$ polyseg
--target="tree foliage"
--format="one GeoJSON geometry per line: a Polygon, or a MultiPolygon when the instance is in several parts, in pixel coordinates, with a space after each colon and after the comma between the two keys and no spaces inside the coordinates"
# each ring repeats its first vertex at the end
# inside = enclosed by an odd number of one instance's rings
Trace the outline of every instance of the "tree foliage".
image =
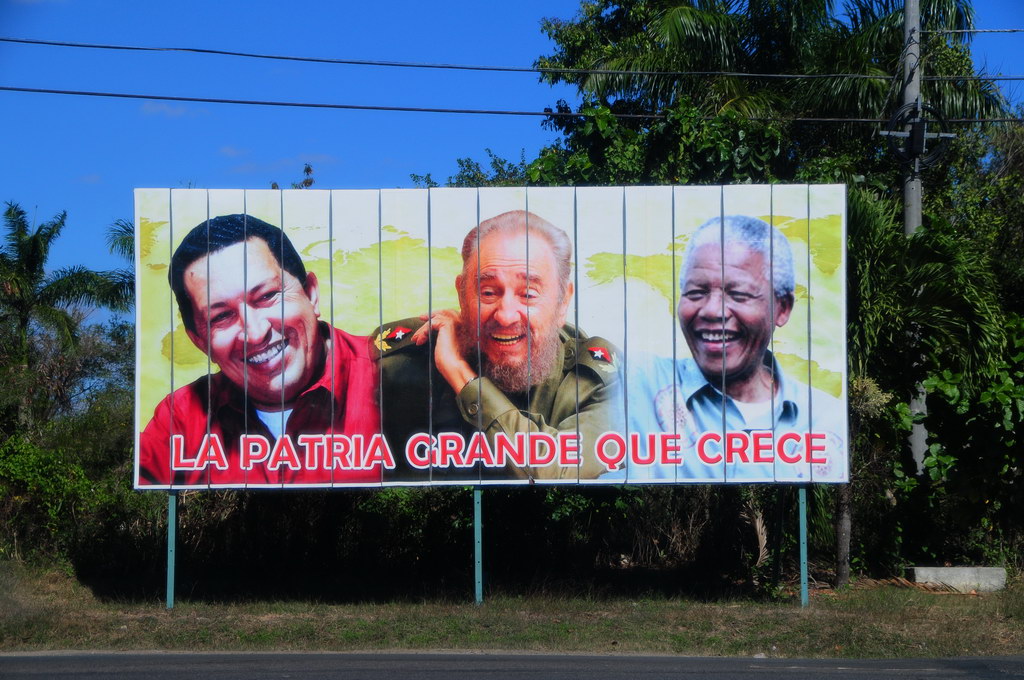
{"type": "Polygon", "coordinates": [[[77,264],[48,272],[47,265],[52,246],[66,226],[66,213],[62,213],[34,228],[30,228],[26,212],[15,203],[8,203],[4,215],[4,242],[0,250],[0,321],[6,330],[9,342],[4,364],[9,382],[20,386],[18,416],[19,427],[27,428],[33,425],[31,402],[33,391],[47,388],[36,381],[37,375],[34,371],[41,357],[40,346],[52,341],[58,342],[62,349],[70,352],[77,342],[79,323],[74,311],[76,306],[93,305],[123,310],[131,305],[131,294],[125,283],[126,276],[110,272],[99,272],[77,264]]]}
{"type": "Polygon", "coordinates": [[[0,321],[16,328],[16,354],[23,365],[30,366],[33,359],[29,344],[29,326],[34,322],[46,327],[68,345],[74,342],[77,326],[69,310],[72,305],[91,304],[125,308],[129,302],[111,285],[111,279],[106,273],[93,271],[83,266],[71,266],[48,272],[47,263],[52,246],[65,228],[67,213],[62,213],[32,229],[29,225],[26,212],[15,203],[8,203],[4,215],[4,243],[0,251],[0,321]]]}
{"type": "MultiPolygon", "coordinates": [[[[544,80],[577,85],[584,102],[579,112],[605,107],[614,114],[670,114],[679,106],[691,107],[697,116],[715,118],[729,111],[751,122],[774,123],[782,133],[784,150],[767,179],[805,179],[815,164],[833,168],[843,182],[870,173],[881,186],[896,187],[899,170],[889,159],[886,145],[871,125],[793,121],[802,118],[887,118],[898,107],[904,50],[902,3],[894,0],[849,0],[839,8],[830,0],[586,0],[572,21],[545,19],[542,27],[556,45],[555,53],[540,58],[535,65],[547,69],[544,80]]],[[[926,80],[922,95],[948,117],[991,117],[1005,112],[1005,102],[992,80],[926,80]]],[[[975,75],[965,34],[929,33],[922,63],[928,75],[955,78],[975,75]]],[[[925,30],[968,29],[974,25],[970,0],[924,0],[921,7],[925,30]]],[[[547,124],[571,140],[583,124],[571,119],[551,118],[547,124]]],[[[646,121],[620,122],[623,127],[647,127],[646,121]]]]}
{"type": "MultiPolygon", "coordinates": [[[[556,48],[535,63],[549,70],[542,79],[576,85],[581,95],[580,117],[552,117],[544,124],[562,136],[530,165],[530,182],[568,184],[722,183],[792,181],[850,184],[848,226],[851,434],[854,517],[854,558],[857,568],[892,569],[910,556],[921,557],[903,539],[904,529],[934,547],[936,531],[927,527],[928,509],[953,508],[952,480],[982,490],[1004,488],[1015,463],[984,444],[990,432],[1012,433],[1017,378],[1007,366],[1006,314],[1019,310],[1022,271],[1019,258],[1005,257],[1022,246],[1021,126],[956,125],[958,137],[946,159],[926,172],[925,227],[906,238],[898,214],[904,168],[895,162],[876,125],[798,120],[807,118],[886,119],[898,108],[905,50],[901,3],[896,0],[585,0],[573,20],[546,19],[543,26],[556,48]],[[933,387],[931,402],[944,398],[940,385],[955,385],[962,413],[954,417],[936,401],[927,478],[919,482],[903,447],[912,420],[907,403],[921,381],[933,387]],[[959,446],[941,440],[954,427],[959,446]],[[966,459],[977,475],[959,475],[966,459]],[[987,466],[974,463],[973,455],[989,456],[987,466]],[[814,76],[809,78],[760,77],[768,74],[814,76]]],[[[967,34],[940,32],[973,28],[974,15],[970,0],[922,0],[923,39],[921,65],[926,75],[922,98],[951,118],[994,118],[1006,114],[1006,103],[993,82],[976,76],[967,34]]],[[[941,544],[962,556],[976,514],[945,512],[948,540],[941,544]]],[[[1004,514],[984,515],[1008,542],[1023,529],[1004,514]]]]}
{"type": "MultiPolygon", "coordinates": [[[[483,187],[520,186],[526,183],[527,164],[525,158],[525,152],[521,152],[519,161],[513,161],[497,155],[489,147],[484,150],[488,158],[486,169],[479,161],[466,157],[456,159],[458,170],[456,174],[448,177],[445,185],[449,187],[483,187]]],[[[430,173],[422,175],[413,173],[409,176],[417,187],[428,188],[440,186],[430,173]]]]}
{"type": "MultiPolygon", "coordinates": [[[[310,163],[305,163],[303,167],[303,175],[301,179],[291,183],[291,189],[309,189],[315,184],[314,171],[310,163]]],[[[274,180],[271,184],[271,189],[276,190],[281,188],[279,184],[274,180]]]]}
{"type": "Polygon", "coordinates": [[[973,243],[957,238],[947,223],[935,218],[910,238],[904,236],[893,206],[867,190],[854,188],[849,195],[849,244],[850,254],[848,312],[853,320],[847,332],[851,366],[856,375],[872,376],[885,388],[908,400],[916,384],[935,371],[950,370],[969,376],[968,382],[976,387],[989,367],[1003,349],[1006,338],[994,280],[985,252],[973,243]]]}
{"type": "MultiPolygon", "coordinates": [[[[545,80],[575,84],[583,94],[594,94],[603,103],[625,101],[647,110],[659,110],[682,98],[691,99],[705,115],[731,110],[750,117],[789,114],[850,117],[851,112],[881,115],[893,102],[893,83],[900,79],[904,49],[903,3],[892,0],[848,0],[838,9],[834,0],[586,0],[574,21],[544,20],[543,29],[557,45],[555,54],[538,59],[537,67],[569,71],[548,71],[545,80]],[[813,75],[811,79],[778,79],[777,75],[813,75]]],[[[930,33],[923,66],[933,75],[974,75],[969,72],[952,73],[936,72],[941,62],[933,57],[946,47],[963,48],[970,35],[933,33],[945,30],[973,29],[974,13],[969,0],[923,0],[922,24],[930,33]]],[[[927,82],[923,93],[927,101],[937,104],[951,115],[997,114],[1004,102],[991,81],[964,81],[951,88],[939,81],[927,82]]]]}
{"type": "Polygon", "coordinates": [[[528,175],[532,183],[555,185],[573,184],[584,185],[665,183],[672,184],[743,183],[775,180],[782,147],[782,133],[778,125],[751,121],[731,111],[709,119],[704,117],[688,102],[682,101],[665,110],[663,119],[655,119],[641,125],[625,122],[604,105],[594,104],[581,109],[582,117],[564,124],[565,138],[541,151],[540,156],[529,166],[528,175]]]}

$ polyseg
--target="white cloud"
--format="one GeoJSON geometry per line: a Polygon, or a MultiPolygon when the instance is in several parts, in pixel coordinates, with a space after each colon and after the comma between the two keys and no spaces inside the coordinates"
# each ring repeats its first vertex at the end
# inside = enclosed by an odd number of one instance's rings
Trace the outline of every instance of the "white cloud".
{"type": "Polygon", "coordinates": [[[224,156],[232,158],[242,156],[247,154],[249,150],[228,145],[224,145],[219,148],[219,153],[224,156]]]}
{"type": "Polygon", "coordinates": [[[174,118],[183,116],[192,113],[189,108],[183,105],[156,101],[147,101],[142,104],[141,109],[146,115],[162,115],[174,118]]]}

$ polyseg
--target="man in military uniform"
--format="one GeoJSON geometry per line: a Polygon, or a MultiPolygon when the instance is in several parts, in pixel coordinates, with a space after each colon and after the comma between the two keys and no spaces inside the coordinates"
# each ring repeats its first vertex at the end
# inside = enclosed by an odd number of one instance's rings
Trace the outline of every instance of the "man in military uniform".
{"type": "Polygon", "coordinates": [[[382,427],[398,462],[397,478],[414,480],[435,479],[594,479],[605,469],[594,456],[594,444],[602,432],[621,429],[622,416],[615,348],[606,340],[589,336],[564,321],[574,290],[570,280],[572,245],[564,232],[535,214],[513,210],[483,222],[466,236],[462,247],[463,271],[455,280],[461,310],[445,310],[416,319],[407,319],[383,325],[374,337],[381,371],[382,427]],[[474,432],[483,432],[492,446],[500,432],[513,437],[516,433],[579,434],[579,463],[532,466],[507,465],[504,469],[438,467],[420,471],[401,467],[408,438],[423,432],[433,435],[446,432],[462,433],[468,441],[474,432]]]}

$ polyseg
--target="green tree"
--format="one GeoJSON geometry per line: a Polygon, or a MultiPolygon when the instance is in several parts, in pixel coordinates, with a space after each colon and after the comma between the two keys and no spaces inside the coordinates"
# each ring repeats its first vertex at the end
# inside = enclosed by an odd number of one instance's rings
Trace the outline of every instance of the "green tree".
{"type": "MultiPolygon", "coordinates": [[[[900,78],[904,44],[902,3],[891,0],[848,0],[837,13],[835,0],[589,0],[582,3],[579,16],[574,21],[544,20],[542,28],[557,45],[555,54],[539,58],[538,67],[584,71],[548,72],[544,79],[576,84],[582,93],[594,93],[606,104],[620,99],[646,110],[658,110],[683,97],[691,99],[705,115],[731,109],[749,116],[786,114],[821,115],[881,114],[892,101],[892,82],[900,78]],[[749,77],[739,74],[817,75],[814,79],[781,79],[749,77]],[[850,74],[868,77],[844,78],[834,74],[850,74]]],[[[929,31],[922,68],[931,75],[974,75],[970,73],[938,73],[935,69],[943,66],[944,47],[964,48],[970,34],[942,34],[937,31],[972,29],[974,14],[970,0],[923,0],[921,7],[923,28],[929,31]]],[[[923,96],[952,115],[992,114],[1003,109],[1003,100],[992,81],[966,81],[955,83],[926,81],[923,96]]]]}
{"type": "MultiPolygon", "coordinates": [[[[486,169],[480,162],[469,157],[457,158],[458,172],[447,179],[446,187],[523,186],[527,183],[527,163],[525,159],[525,152],[521,150],[519,162],[506,159],[494,153],[489,147],[484,150],[488,158],[486,169]]],[[[422,175],[414,173],[409,176],[416,186],[422,188],[430,188],[440,186],[429,172],[422,175]]]]}
{"type": "Polygon", "coordinates": [[[782,161],[783,133],[781,126],[770,122],[752,121],[732,111],[710,118],[704,116],[686,100],[680,100],[665,108],[662,119],[652,119],[641,125],[617,117],[609,107],[594,103],[582,108],[583,117],[561,123],[565,137],[543,150],[528,170],[530,181],[536,184],[562,185],[567,184],[590,185],[664,183],[673,184],[740,183],[773,181],[778,178],[782,161]]]}
{"type": "MultiPolygon", "coordinates": [[[[314,185],[315,179],[313,175],[314,171],[310,163],[305,163],[303,169],[303,175],[302,179],[291,183],[291,189],[309,189],[314,185]]],[[[275,181],[271,181],[271,189],[275,190],[280,189],[279,184],[275,181]]]]}
{"type": "MultiPolygon", "coordinates": [[[[47,272],[47,263],[52,245],[65,228],[66,216],[64,212],[32,229],[29,225],[26,213],[17,204],[8,202],[4,215],[4,242],[0,250],[0,321],[12,329],[12,348],[6,362],[18,383],[31,382],[31,374],[38,354],[33,349],[33,324],[53,334],[64,348],[73,346],[77,338],[79,323],[72,311],[73,306],[87,304],[126,310],[130,302],[123,287],[118,286],[111,273],[94,271],[82,266],[71,266],[47,272]]],[[[17,418],[19,427],[25,428],[31,425],[28,392],[24,392],[17,418]]]]}
{"type": "MultiPolygon", "coordinates": [[[[557,48],[535,64],[552,70],[543,79],[576,85],[582,97],[581,117],[553,116],[544,124],[563,135],[529,167],[534,183],[729,183],[751,181],[845,182],[863,188],[851,191],[849,225],[851,359],[863,413],[854,413],[855,445],[863,448],[872,491],[893,491],[893,465],[899,469],[901,406],[881,415],[877,405],[907,400],[918,382],[946,370],[961,378],[964,389],[977,391],[1005,346],[994,269],[1021,270],[1017,263],[994,264],[994,244],[1016,245],[1022,232],[989,221],[986,243],[969,233],[970,214],[991,216],[992,197],[982,196],[996,166],[1001,172],[1019,162],[1015,143],[1004,141],[1005,160],[989,146],[993,130],[961,124],[957,131],[984,140],[928,171],[927,185],[944,196],[930,202],[924,230],[906,239],[895,213],[904,169],[895,164],[875,125],[802,122],[795,118],[887,118],[898,106],[904,47],[902,3],[895,0],[847,0],[841,6],[831,0],[585,0],[571,21],[545,20],[542,26],[557,48]],[[738,74],[810,75],[814,78],[747,77],[738,74]]],[[[1004,114],[1005,102],[992,81],[977,79],[966,34],[940,32],[973,28],[974,15],[970,0],[921,0],[925,40],[921,50],[924,75],[942,78],[924,81],[923,98],[950,117],[981,118],[1004,114]]],[[[838,503],[840,572],[848,555],[850,488],[842,488],[838,503]]],[[[1021,186],[1007,176],[1004,206],[1021,186]]],[[[562,101],[558,113],[572,112],[562,101]]]]}
{"type": "Polygon", "coordinates": [[[134,256],[134,225],[130,220],[118,219],[108,227],[106,238],[107,245],[110,252],[121,257],[131,265],[110,272],[116,294],[131,305],[134,301],[135,287],[134,256]]]}
{"type": "Polygon", "coordinates": [[[924,228],[909,238],[904,237],[896,215],[897,206],[864,189],[851,189],[849,196],[850,261],[847,309],[853,321],[848,330],[850,361],[854,374],[873,377],[882,388],[908,400],[918,383],[936,371],[951,370],[969,376],[968,381],[977,384],[1004,347],[1003,320],[996,293],[996,285],[985,253],[979,247],[956,236],[948,222],[932,218],[924,228]]]}
{"type": "Polygon", "coordinates": [[[995,356],[979,389],[965,388],[965,375],[946,370],[934,374],[923,383],[929,391],[929,432],[931,436],[925,475],[913,480],[920,489],[912,489],[925,497],[928,521],[919,521],[922,539],[919,558],[933,559],[936,553],[967,563],[1006,564],[1020,569],[1024,564],[1024,531],[1020,525],[1019,509],[1024,501],[1024,451],[1019,443],[1018,430],[1024,426],[1024,318],[1010,313],[1006,318],[1007,349],[995,356]]]}
{"type": "MultiPolygon", "coordinates": [[[[951,147],[949,161],[936,178],[932,172],[925,176],[925,185],[930,188],[925,195],[925,212],[948,216],[951,228],[958,237],[972,242],[987,253],[994,269],[994,282],[1002,305],[1007,312],[1024,314],[1024,271],[1019,258],[1004,255],[1021,251],[1024,246],[1024,126],[1017,124],[994,124],[987,126],[978,126],[960,134],[951,147]]],[[[1015,111],[1016,118],[1024,115],[1024,106],[1015,111]]]]}
{"type": "MultiPolygon", "coordinates": [[[[693,109],[698,116],[714,118],[730,111],[751,121],[799,118],[885,118],[897,107],[903,55],[902,3],[891,0],[848,0],[841,15],[832,0],[590,0],[582,3],[579,15],[573,21],[545,20],[542,27],[556,45],[555,53],[538,59],[537,67],[572,70],[546,72],[544,80],[576,84],[584,100],[581,111],[604,107],[614,114],[670,114],[680,103],[693,109]],[[811,75],[807,78],[750,77],[742,74],[811,75]]],[[[943,34],[934,31],[970,29],[974,24],[970,0],[922,0],[922,18],[929,33],[921,61],[926,75],[964,79],[925,81],[923,96],[950,117],[987,117],[1003,112],[1006,104],[992,81],[975,80],[966,34],[943,34]]],[[[773,166],[774,178],[848,180],[856,175],[873,174],[877,186],[896,187],[899,173],[872,125],[792,122],[779,124],[785,134],[784,152],[773,166]]],[[[571,140],[587,124],[570,118],[551,118],[547,124],[571,140]]],[[[653,126],[647,119],[619,120],[622,127],[643,131],[653,126]]]]}
{"type": "MultiPolygon", "coordinates": [[[[848,347],[851,372],[851,439],[855,456],[851,477],[860,490],[839,489],[839,521],[843,521],[846,503],[858,500],[863,525],[878,526],[878,516],[871,517],[867,511],[888,514],[893,509],[878,506],[877,499],[887,496],[901,501],[901,515],[880,524],[915,525],[912,515],[926,513],[933,500],[915,490],[913,464],[902,457],[903,441],[911,417],[906,405],[920,383],[934,384],[936,376],[954,376],[963,399],[975,399],[989,387],[989,381],[1002,364],[1008,338],[988,252],[978,244],[959,236],[950,222],[933,217],[913,236],[905,238],[897,217],[898,204],[864,188],[853,188],[849,195],[848,347]],[[879,405],[894,401],[895,407],[887,406],[889,417],[880,417],[879,405]]],[[[940,409],[926,421],[934,445],[924,460],[929,472],[954,463],[956,447],[939,447],[937,438],[968,425],[968,418],[950,416],[949,409],[940,409]]],[[[934,532],[918,519],[913,543],[922,543],[934,532]]],[[[880,547],[854,528],[855,544],[880,547]]],[[[946,525],[949,535],[962,535],[965,525],[946,525]]],[[[993,475],[986,481],[975,475],[979,488],[996,481],[993,475]]]]}

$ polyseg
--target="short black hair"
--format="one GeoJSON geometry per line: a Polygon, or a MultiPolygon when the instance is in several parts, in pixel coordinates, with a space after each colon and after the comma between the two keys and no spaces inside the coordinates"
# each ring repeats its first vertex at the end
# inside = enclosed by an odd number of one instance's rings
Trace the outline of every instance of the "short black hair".
{"type": "Polygon", "coordinates": [[[297,252],[285,233],[277,227],[247,214],[233,214],[214,217],[199,224],[188,233],[172,255],[168,277],[170,286],[174,293],[185,328],[192,333],[197,332],[192,311],[192,301],[185,289],[184,272],[192,264],[200,259],[229,246],[257,237],[266,243],[278,264],[282,269],[298,279],[303,286],[306,281],[306,270],[297,252]]]}

